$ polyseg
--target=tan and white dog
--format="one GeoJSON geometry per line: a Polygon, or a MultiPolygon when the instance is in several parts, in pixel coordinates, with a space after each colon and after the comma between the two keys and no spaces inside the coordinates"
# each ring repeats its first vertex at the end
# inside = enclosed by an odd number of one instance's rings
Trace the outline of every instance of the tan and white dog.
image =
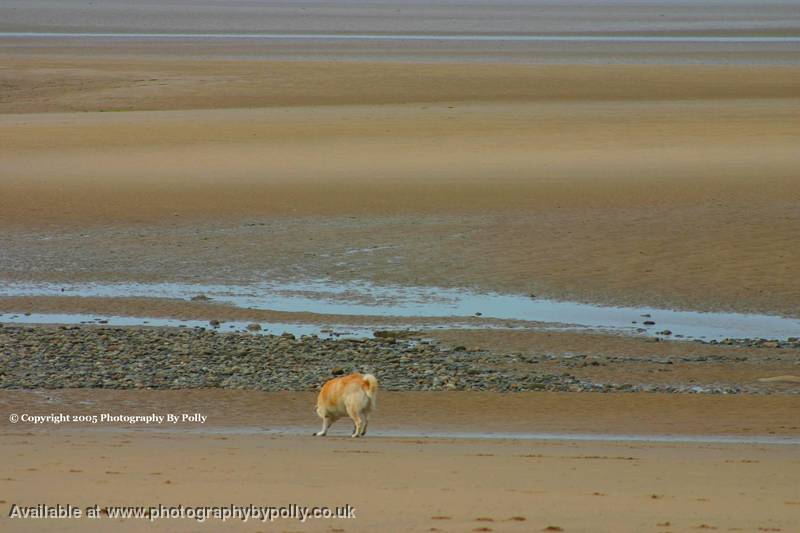
{"type": "Polygon", "coordinates": [[[354,421],[354,430],[351,437],[362,437],[366,432],[369,414],[376,405],[376,397],[378,386],[378,380],[371,374],[354,373],[329,380],[323,386],[318,396],[316,411],[323,421],[322,429],[313,435],[318,436],[325,436],[329,428],[336,420],[348,415],[354,421]]]}

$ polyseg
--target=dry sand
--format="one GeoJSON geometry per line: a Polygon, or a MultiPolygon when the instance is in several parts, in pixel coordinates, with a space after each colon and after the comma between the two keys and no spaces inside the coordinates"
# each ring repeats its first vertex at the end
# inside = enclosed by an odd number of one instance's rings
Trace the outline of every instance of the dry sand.
{"type": "MultiPolygon", "coordinates": [[[[354,505],[357,519],[301,524],[293,521],[241,526],[248,531],[326,531],[539,531],[552,525],[568,532],[736,530],[751,531],[795,531],[800,525],[796,481],[800,467],[793,445],[656,442],[538,441],[431,438],[370,437],[357,441],[344,437],[348,427],[342,421],[328,439],[259,433],[274,424],[294,425],[304,432],[315,428],[311,394],[271,394],[229,391],[55,391],[46,394],[2,393],[3,407],[35,413],[146,412],[200,412],[210,415],[200,434],[186,431],[202,427],[196,424],[165,432],[149,429],[58,427],[39,428],[2,421],[0,451],[14,461],[6,461],[0,481],[4,510],[12,504],[135,505],[202,505],[249,504],[354,505]],[[250,425],[255,433],[235,429],[250,425]]],[[[384,394],[371,427],[380,430],[464,431],[479,427],[497,431],[649,433],[800,436],[796,418],[797,397],[711,397],[707,396],[522,394],[504,395],[457,393],[409,394],[384,394]]],[[[164,520],[151,524],[132,519],[114,522],[115,530],[197,531],[202,527],[191,521],[164,520]]],[[[47,526],[64,530],[107,530],[107,522],[51,521],[47,526]]],[[[11,521],[3,514],[3,523],[16,531],[41,530],[42,521],[11,521]]]]}
{"type": "MultiPolygon", "coordinates": [[[[800,467],[793,446],[628,443],[483,441],[391,438],[354,441],[343,437],[319,441],[309,437],[272,437],[245,435],[202,435],[122,431],[118,433],[64,431],[4,433],[0,449],[15,459],[3,472],[4,509],[13,503],[32,505],[42,502],[87,506],[138,505],[146,506],[263,505],[354,506],[356,519],[302,523],[289,519],[269,524],[229,524],[225,527],[255,531],[520,531],[612,532],[673,531],[795,531],[799,527],[796,482],[800,467]]],[[[40,531],[44,527],[66,531],[108,531],[110,519],[62,521],[9,520],[3,513],[2,523],[16,531],[40,531]]],[[[114,531],[193,531],[222,528],[218,521],[199,525],[191,520],[162,520],[152,523],[131,519],[113,521],[114,531]]]]}

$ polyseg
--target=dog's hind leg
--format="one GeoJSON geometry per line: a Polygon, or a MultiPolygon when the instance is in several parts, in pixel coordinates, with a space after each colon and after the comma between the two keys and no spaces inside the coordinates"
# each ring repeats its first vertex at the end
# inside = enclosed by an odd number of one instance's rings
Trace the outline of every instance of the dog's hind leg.
{"type": "Polygon", "coordinates": [[[362,419],[359,412],[352,410],[347,413],[354,422],[354,429],[351,437],[355,438],[361,436],[362,432],[362,425],[363,427],[362,419]]]}
{"type": "Polygon", "coordinates": [[[328,430],[332,424],[335,420],[334,418],[326,415],[323,419],[322,428],[319,432],[312,434],[315,436],[325,436],[328,430]]]}
{"type": "Polygon", "coordinates": [[[369,413],[366,412],[362,413],[362,415],[363,420],[360,435],[363,436],[366,434],[368,423],[368,414],[369,413]]]}

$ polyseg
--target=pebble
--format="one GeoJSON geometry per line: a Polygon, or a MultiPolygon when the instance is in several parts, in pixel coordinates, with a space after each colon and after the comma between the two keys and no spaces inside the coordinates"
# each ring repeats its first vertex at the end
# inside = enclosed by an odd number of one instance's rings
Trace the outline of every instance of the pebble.
{"type": "MultiPolygon", "coordinates": [[[[727,384],[599,383],[574,375],[572,369],[630,363],[658,365],[720,363],[730,360],[748,360],[743,354],[672,357],[655,356],[643,357],[504,353],[449,345],[415,338],[409,333],[388,336],[393,342],[380,335],[373,339],[332,339],[304,336],[298,339],[292,334],[258,335],[209,329],[90,326],[29,326],[6,324],[0,330],[0,389],[49,389],[94,387],[118,389],[148,388],[159,389],[223,388],[274,391],[315,391],[332,376],[358,371],[378,374],[383,389],[401,391],[462,390],[504,392],[544,391],[647,392],[726,394],[770,392],[758,386],[727,384]]],[[[778,342],[779,347],[800,347],[800,341],[778,342]]],[[[759,346],[776,341],[754,340],[759,346]]]]}
{"type": "Polygon", "coordinates": [[[753,348],[773,348],[796,349],[800,349],[800,338],[794,337],[789,337],[784,341],[776,339],[749,339],[745,338],[741,339],[733,339],[727,338],[719,341],[715,340],[708,341],[700,340],[695,340],[696,343],[712,345],[723,345],[744,347],[753,348]]]}

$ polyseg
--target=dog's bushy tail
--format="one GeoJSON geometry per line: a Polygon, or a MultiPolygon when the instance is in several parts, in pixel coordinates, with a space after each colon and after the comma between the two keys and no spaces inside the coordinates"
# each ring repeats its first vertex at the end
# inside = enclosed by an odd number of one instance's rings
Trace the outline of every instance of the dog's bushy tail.
{"type": "Polygon", "coordinates": [[[370,399],[373,409],[376,404],[376,399],[377,391],[379,386],[377,378],[371,374],[363,374],[364,385],[364,389],[367,395],[370,399]]]}

